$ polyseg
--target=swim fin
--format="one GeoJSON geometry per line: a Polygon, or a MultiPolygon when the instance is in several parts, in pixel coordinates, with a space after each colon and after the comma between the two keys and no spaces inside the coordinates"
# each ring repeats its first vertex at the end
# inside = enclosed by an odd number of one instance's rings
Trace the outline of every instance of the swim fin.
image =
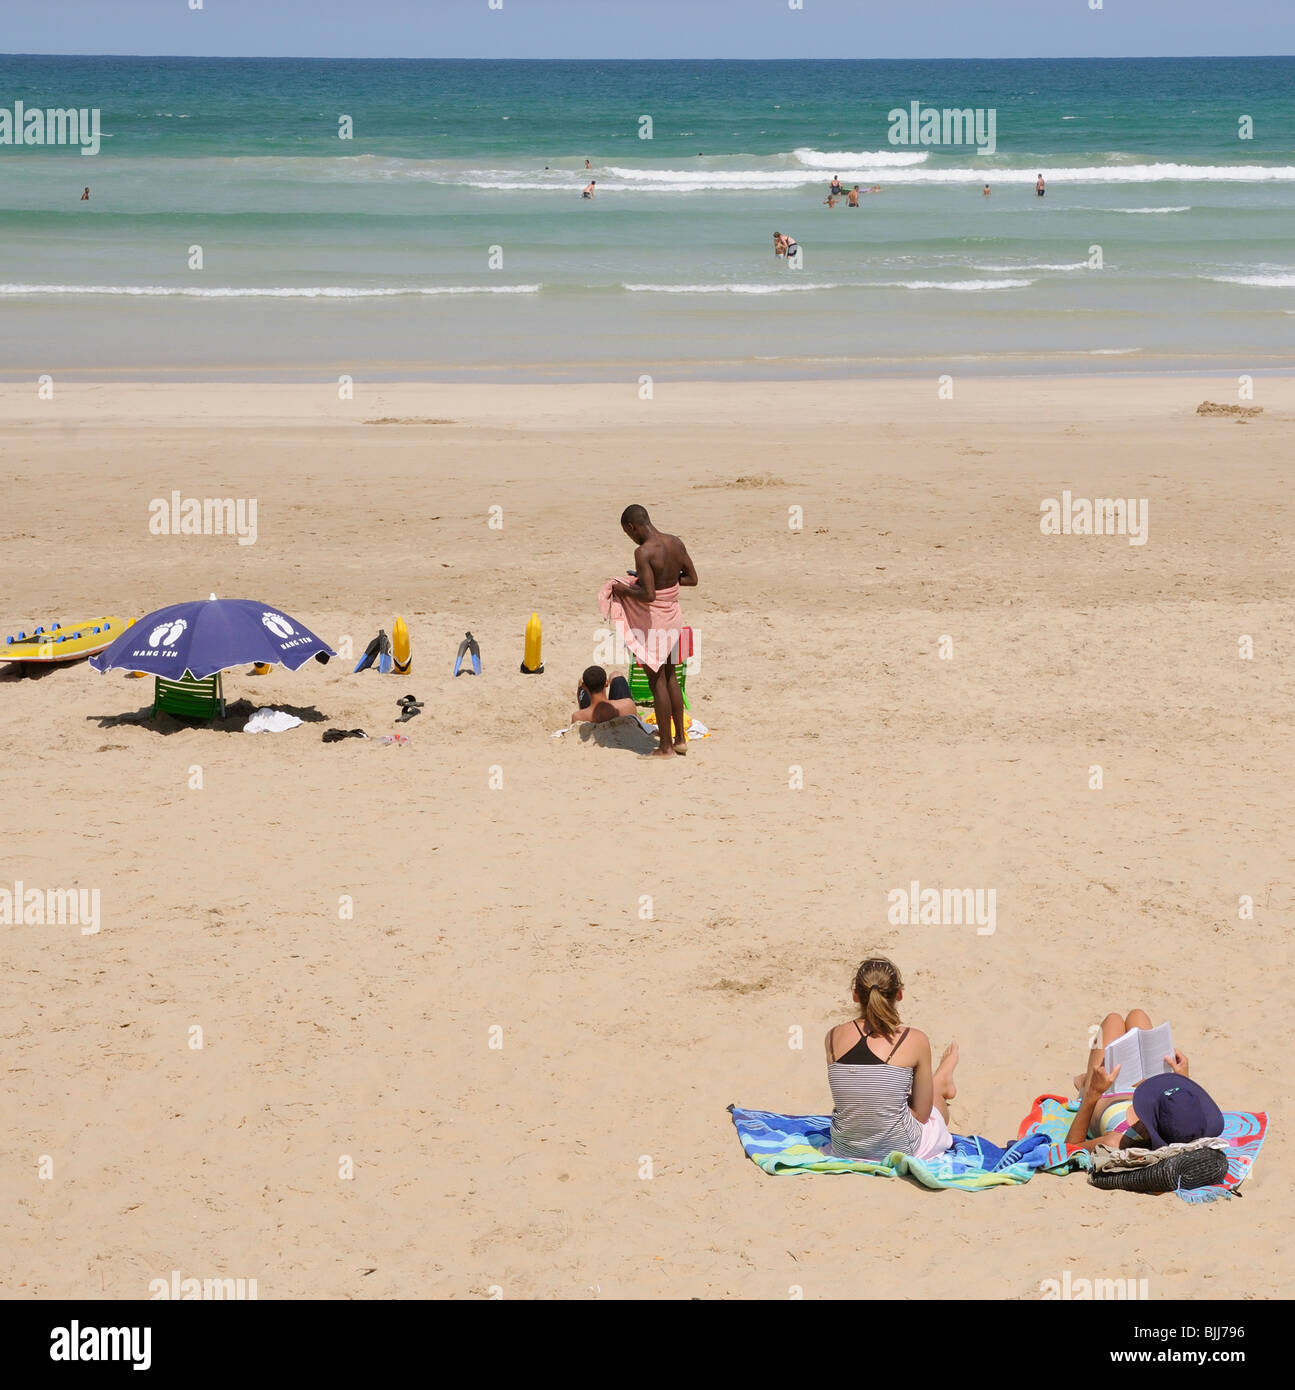
{"type": "Polygon", "coordinates": [[[367,646],[363,656],[354,669],[353,674],[368,669],[377,661],[379,673],[388,673],[391,669],[391,650],[390,641],[384,630],[380,630],[378,635],[367,646]]]}
{"type": "Polygon", "coordinates": [[[463,658],[470,653],[472,675],[482,675],[482,666],[478,644],[470,631],[465,633],[465,637],[459,646],[454,666],[453,675],[457,678],[462,672],[463,658]]]}

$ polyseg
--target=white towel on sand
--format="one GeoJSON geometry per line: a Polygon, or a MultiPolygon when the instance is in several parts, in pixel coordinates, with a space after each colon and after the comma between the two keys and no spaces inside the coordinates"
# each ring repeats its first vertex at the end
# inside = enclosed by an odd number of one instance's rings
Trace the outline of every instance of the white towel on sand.
{"type": "Polygon", "coordinates": [[[255,711],[243,728],[245,733],[280,732],[302,724],[301,719],[284,711],[274,709],[270,707],[263,707],[255,711]]]}

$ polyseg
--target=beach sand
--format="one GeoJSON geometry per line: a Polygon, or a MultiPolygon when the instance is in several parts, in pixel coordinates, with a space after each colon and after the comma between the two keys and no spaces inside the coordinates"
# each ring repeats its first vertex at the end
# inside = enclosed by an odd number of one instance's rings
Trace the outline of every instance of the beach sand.
{"type": "Polygon", "coordinates": [[[352,676],[353,659],[224,681],[232,717],[216,728],[146,720],[152,684],[75,665],[28,679],[0,673],[1,884],[100,889],[102,928],[4,926],[6,1078],[0,1149],[0,1285],[7,1297],[146,1297],[151,1279],[245,1277],[267,1298],[539,1298],[1038,1297],[1044,1279],[1146,1277],[1151,1298],[1277,1297],[1290,1288],[1293,1257],[1277,1236],[1291,1212],[1281,1107],[1289,1088],[1293,883],[1291,380],[1259,381],[1256,418],[1197,415],[1200,401],[1235,402],[1235,378],[957,380],[954,400],[939,401],[934,377],[919,381],[659,386],[649,402],[633,386],[365,386],[343,403],[332,386],[109,386],[2,386],[4,632],[217,595],[264,599],[356,652],[403,613],[415,643],[408,677],[352,676]],[[905,1020],[963,1048],[952,1128],[1006,1142],[1038,1094],[1066,1091],[1101,1015],[1138,1006],[1169,1020],[1195,1075],[1225,1106],[1270,1111],[1273,1132],[1242,1199],[1203,1205],[1093,1190],[1080,1175],[971,1195],[858,1177],[768,1178],[741,1154],[727,1104],[802,1113],[829,1108],[821,1037],[847,1015],[853,967],[874,951],[892,954],[906,976],[905,1020]],[[687,541],[701,578],[682,598],[702,653],[688,693],[713,734],[682,759],[649,761],[629,735],[555,739],[596,639],[598,586],[633,560],[617,517],[633,501],[687,541]],[[1062,493],[1149,499],[1149,539],[1041,535],[1039,502],[1062,493]],[[149,534],[148,504],[172,494],[258,500],[258,541],[149,534]],[[996,890],[997,927],[889,925],[887,892],[912,882],[996,890]],[[327,726],[387,733],[407,691],[427,701],[405,747],[320,740],[327,726]],[[280,735],[242,736],[245,715],[263,703],[299,712],[307,723],[280,735]],[[455,646],[469,627],[481,643],[485,676],[450,679],[455,646]],[[518,674],[530,612],[543,620],[545,675],[518,674]]]}

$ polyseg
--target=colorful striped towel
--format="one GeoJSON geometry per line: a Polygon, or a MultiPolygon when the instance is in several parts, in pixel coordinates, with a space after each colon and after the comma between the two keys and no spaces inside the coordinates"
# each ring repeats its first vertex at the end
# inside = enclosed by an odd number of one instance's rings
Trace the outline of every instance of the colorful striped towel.
{"type": "MultiPolygon", "coordinates": [[[[1248,1176],[1266,1137],[1267,1115],[1263,1112],[1225,1111],[1223,1137],[1229,1141],[1228,1158],[1230,1172],[1220,1185],[1176,1193],[1181,1199],[1190,1203],[1210,1202],[1232,1194],[1248,1176]]],[[[1019,1139],[1042,1135],[1049,1139],[1055,1152],[1065,1155],[1064,1137],[1074,1116],[1073,1101],[1068,1103],[1064,1097],[1045,1095],[1037,1098],[1031,1111],[1020,1124],[1019,1139]]]]}
{"type": "Polygon", "coordinates": [[[977,1191],[997,1186],[1021,1184],[1043,1169],[1062,1172],[1087,1164],[1086,1154],[1068,1155],[1044,1134],[1027,1136],[1005,1149],[976,1136],[954,1136],[953,1148],[934,1159],[920,1160],[896,1151],[883,1163],[834,1157],[830,1153],[830,1116],[790,1116],[729,1106],[744,1151],[765,1172],[772,1175],[795,1173],[859,1173],[882,1177],[909,1176],[927,1187],[977,1191]]]}

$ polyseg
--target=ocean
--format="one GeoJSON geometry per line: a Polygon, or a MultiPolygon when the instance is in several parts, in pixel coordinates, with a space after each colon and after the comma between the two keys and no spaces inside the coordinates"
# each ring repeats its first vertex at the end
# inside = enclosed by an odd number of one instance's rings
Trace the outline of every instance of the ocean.
{"type": "Polygon", "coordinates": [[[0,56],[0,107],[99,109],[101,149],[0,143],[0,373],[236,379],[592,379],[839,376],[933,371],[1289,370],[1295,330],[1295,59],[679,62],[240,60],[0,56]],[[935,111],[940,144],[893,143],[891,111],[935,111]],[[944,109],[992,114],[993,150],[950,141],[969,129],[941,124],[944,109]],[[857,208],[824,205],[830,178],[868,189],[857,208]],[[790,232],[803,248],[799,271],[772,255],[772,232],[790,232]]]}

